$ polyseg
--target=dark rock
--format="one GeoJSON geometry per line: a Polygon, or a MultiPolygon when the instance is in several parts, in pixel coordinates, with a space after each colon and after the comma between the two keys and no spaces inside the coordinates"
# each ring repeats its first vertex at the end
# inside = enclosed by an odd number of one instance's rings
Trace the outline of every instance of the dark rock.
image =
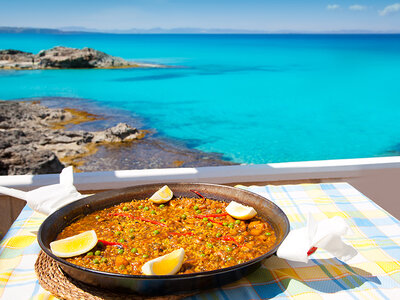
{"type": "Polygon", "coordinates": [[[46,150],[40,151],[32,151],[14,152],[14,156],[12,158],[5,161],[5,165],[0,172],[4,172],[5,169],[8,169],[8,175],[12,174],[14,175],[35,174],[39,174],[60,173],[65,166],[61,163],[55,154],[50,151],[46,150]],[[6,164],[8,160],[9,164],[6,164]]]}
{"type": "Polygon", "coordinates": [[[93,142],[97,143],[102,142],[107,142],[111,143],[120,142],[130,141],[138,138],[139,134],[140,134],[138,130],[124,123],[119,123],[119,124],[113,127],[101,132],[96,132],[94,137],[93,142]]]}
{"type": "Polygon", "coordinates": [[[11,60],[15,62],[32,62],[32,61],[34,58],[34,54],[28,52],[24,52],[19,50],[9,49],[5,49],[7,50],[0,50],[0,61],[4,61],[11,60]]]}
{"type": "Polygon", "coordinates": [[[159,65],[145,64],[127,61],[121,58],[112,56],[100,51],[90,48],[80,49],[58,46],[48,50],[43,50],[35,55],[31,53],[11,49],[7,50],[0,50],[0,68],[11,69],[53,69],[98,68],[131,67],[163,67],[159,65]]]}
{"type": "Polygon", "coordinates": [[[60,109],[50,109],[37,104],[26,102],[22,102],[0,101],[0,160],[2,163],[0,166],[0,174],[16,175],[19,174],[32,174],[59,173],[64,166],[59,159],[81,155],[85,155],[89,150],[85,147],[91,143],[115,143],[129,141],[138,138],[140,132],[135,128],[123,123],[121,123],[116,126],[100,132],[77,131],[55,130],[51,128],[54,122],[65,121],[71,120],[73,117],[71,113],[60,109]]]}
{"type": "Polygon", "coordinates": [[[13,146],[11,145],[19,144],[23,145],[29,143],[29,139],[28,139],[25,134],[22,130],[16,129],[18,130],[6,130],[8,131],[1,130],[0,133],[0,149],[4,149],[13,146]]]}
{"type": "Polygon", "coordinates": [[[33,67],[35,63],[35,55],[31,53],[27,52],[20,51],[18,50],[9,49],[7,50],[0,50],[0,69],[3,68],[15,68],[26,69],[33,68],[33,67]]]}
{"type": "Polygon", "coordinates": [[[0,50],[0,55],[10,55],[25,54],[23,55],[28,54],[33,54],[31,53],[22,51],[13,49],[6,49],[4,50],[0,50]]]}
{"type": "Polygon", "coordinates": [[[8,168],[0,159],[0,175],[8,175],[8,168]]]}

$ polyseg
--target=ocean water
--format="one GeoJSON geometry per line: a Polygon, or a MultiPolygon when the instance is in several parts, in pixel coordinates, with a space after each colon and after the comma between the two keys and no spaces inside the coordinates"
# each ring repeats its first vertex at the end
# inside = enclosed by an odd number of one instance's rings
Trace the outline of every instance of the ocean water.
{"type": "Polygon", "coordinates": [[[0,71],[0,99],[9,100],[34,97],[71,97],[91,99],[106,109],[110,107],[122,109],[143,121],[143,128],[156,128],[158,136],[172,139],[198,150],[222,153],[225,159],[240,163],[260,163],[383,156],[399,154],[400,146],[400,35],[122,35],[100,34],[0,34],[0,49],[11,48],[34,52],[58,45],[73,47],[90,47],[127,59],[171,65],[179,68],[157,69],[67,70],[0,71]]]}

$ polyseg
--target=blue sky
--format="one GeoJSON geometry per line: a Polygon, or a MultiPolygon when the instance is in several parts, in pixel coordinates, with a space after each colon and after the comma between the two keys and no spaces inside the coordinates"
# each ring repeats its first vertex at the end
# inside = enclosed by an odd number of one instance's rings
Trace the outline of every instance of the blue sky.
{"type": "Polygon", "coordinates": [[[309,0],[305,1],[285,0],[178,0],[71,0],[64,1],[33,0],[0,0],[0,26],[56,28],[71,26],[78,26],[101,29],[125,29],[136,28],[147,29],[155,27],[170,28],[185,27],[238,29],[272,31],[288,30],[293,31],[328,31],[351,30],[392,31],[400,32],[400,0],[309,0]]]}

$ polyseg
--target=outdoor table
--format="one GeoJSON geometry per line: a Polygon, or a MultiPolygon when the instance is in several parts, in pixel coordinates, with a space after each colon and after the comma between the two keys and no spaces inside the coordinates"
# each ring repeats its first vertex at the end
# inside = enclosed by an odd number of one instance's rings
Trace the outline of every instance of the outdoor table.
{"type": "MultiPolygon", "coordinates": [[[[253,273],[232,284],[199,293],[188,299],[252,299],[281,298],[325,298],[338,299],[353,298],[394,299],[400,297],[400,225],[399,221],[347,183],[323,183],[319,184],[277,185],[239,187],[259,194],[275,202],[288,216],[292,229],[305,226],[308,212],[318,220],[338,216],[344,218],[353,231],[354,235],[346,237],[346,242],[353,245],[360,254],[345,263],[335,258],[321,248],[311,255],[309,264],[292,262],[273,256],[263,261],[262,266],[253,273]]],[[[40,250],[35,234],[45,217],[26,206],[22,211],[0,244],[0,296],[4,299],[56,299],[39,285],[34,269],[34,264],[40,250]]]]}

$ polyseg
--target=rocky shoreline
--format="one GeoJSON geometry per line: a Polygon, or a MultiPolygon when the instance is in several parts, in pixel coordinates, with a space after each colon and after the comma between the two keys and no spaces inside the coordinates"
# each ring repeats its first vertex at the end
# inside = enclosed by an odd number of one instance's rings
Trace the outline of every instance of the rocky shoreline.
{"type": "Polygon", "coordinates": [[[220,155],[205,153],[176,146],[153,137],[152,131],[135,128],[125,123],[117,123],[115,119],[113,126],[100,131],[84,130],[74,130],[74,126],[98,122],[107,117],[91,114],[78,109],[64,108],[49,108],[33,101],[0,101],[0,175],[44,174],[49,173],[59,173],[65,165],[73,165],[77,171],[101,171],[121,169],[134,169],[195,166],[232,165],[233,163],[220,159],[220,155]]]}
{"type": "Polygon", "coordinates": [[[112,56],[100,51],[90,48],[79,49],[59,46],[50,49],[41,51],[37,54],[12,49],[0,50],[0,69],[53,69],[84,69],[99,68],[103,69],[110,68],[165,68],[165,66],[154,64],[148,64],[128,61],[118,57],[112,56]]]}

